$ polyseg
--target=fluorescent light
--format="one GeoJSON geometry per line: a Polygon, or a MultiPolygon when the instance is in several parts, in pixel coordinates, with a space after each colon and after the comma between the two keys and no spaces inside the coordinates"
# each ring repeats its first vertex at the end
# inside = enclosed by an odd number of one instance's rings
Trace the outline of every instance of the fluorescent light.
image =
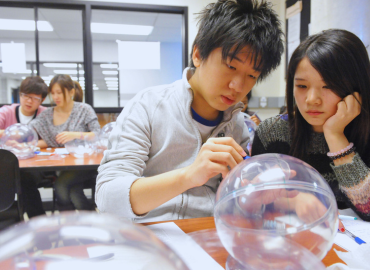
{"type": "Polygon", "coordinates": [[[108,87],[108,90],[118,90],[118,87],[108,87]]]}
{"type": "Polygon", "coordinates": [[[26,77],[24,76],[23,76],[21,77],[23,81],[26,77]]]}
{"type": "Polygon", "coordinates": [[[133,35],[150,35],[153,29],[153,26],[133,25],[119,24],[97,23],[91,23],[91,32],[93,33],[112,34],[133,35]]]}
{"type": "Polygon", "coordinates": [[[99,88],[97,87],[93,87],[93,90],[99,90],[99,88]]]}
{"type": "MultiPolygon", "coordinates": [[[[73,75],[77,74],[77,70],[54,70],[53,72],[57,74],[73,74],[73,75]]],[[[80,74],[84,74],[84,70],[80,70],[79,73],[80,74]]]]}
{"type": "Polygon", "coordinates": [[[118,81],[106,81],[106,84],[111,84],[118,85],[118,81]]]}
{"type": "MultiPolygon", "coordinates": [[[[35,31],[35,21],[33,20],[24,20],[4,19],[0,19],[0,30],[7,30],[28,31],[35,31]]],[[[40,31],[53,31],[53,27],[52,26],[49,22],[45,21],[37,21],[37,29],[40,31]]]]}
{"type": "Polygon", "coordinates": [[[45,67],[60,68],[77,68],[77,64],[67,63],[45,63],[43,64],[45,67]]]}
{"type": "MultiPolygon", "coordinates": [[[[28,69],[24,70],[26,71],[19,72],[17,73],[26,74],[32,74],[32,70],[28,69]]],[[[33,73],[36,74],[37,72],[37,70],[34,70],[33,73]]]]}
{"type": "Polygon", "coordinates": [[[104,79],[107,81],[118,81],[118,78],[114,77],[105,77],[104,79]]]}
{"type": "Polygon", "coordinates": [[[118,69],[118,64],[100,64],[100,67],[103,68],[109,68],[118,69]]]}
{"type": "Polygon", "coordinates": [[[114,71],[113,69],[113,71],[109,70],[104,70],[101,72],[105,75],[117,75],[118,73],[118,71],[114,71]]]}

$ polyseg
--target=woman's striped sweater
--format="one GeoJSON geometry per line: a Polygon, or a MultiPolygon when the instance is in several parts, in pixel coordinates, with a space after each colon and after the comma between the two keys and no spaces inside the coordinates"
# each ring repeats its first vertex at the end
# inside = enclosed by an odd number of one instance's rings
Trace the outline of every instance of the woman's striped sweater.
{"type": "MultiPolygon", "coordinates": [[[[363,159],[357,152],[351,163],[335,166],[327,156],[326,154],[329,150],[323,133],[313,133],[310,141],[308,155],[302,160],[313,166],[324,177],[330,186],[336,198],[339,209],[347,208],[351,208],[364,220],[370,221],[370,158],[363,159]]],[[[252,147],[252,156],[267,153],[278,153],[288,155],[291,143],[288,122],[280,118],[280,116],[276,116],[265,120],[261,123],[256,131],[252,147]]]]}

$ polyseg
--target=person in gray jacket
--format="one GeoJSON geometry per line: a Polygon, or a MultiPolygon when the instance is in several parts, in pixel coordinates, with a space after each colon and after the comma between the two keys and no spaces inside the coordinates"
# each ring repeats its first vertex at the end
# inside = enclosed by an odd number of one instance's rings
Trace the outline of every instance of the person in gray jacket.
{"type": "Polygon", "coordinates": [[[159,221],[212,216],[216,191],[222,178],[246,156],[249,134],[240,112],[244,105],[241,101],[257,82],[262,80],[279,65],[283,49],[282,33],[277,16],[268,3],[255,0],[220,0],[209,5],[199,14],[200,20],[199,31],[193,44],[190,67],[184,70],[182,79],[171,84],[158,86],[146,89],[140,92],[127,104],[118,118],[116,126],[110,134],[108,150],[104,154],[98,174],[95,200],[100,212],[107,212],[139,222],[159,221]]]}

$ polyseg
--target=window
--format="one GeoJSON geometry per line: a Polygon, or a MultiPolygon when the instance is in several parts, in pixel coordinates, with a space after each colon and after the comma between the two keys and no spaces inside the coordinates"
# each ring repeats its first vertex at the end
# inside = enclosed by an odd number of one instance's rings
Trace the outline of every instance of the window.
{"type": "MultiPolygon", "coordinates": [[[[55,75],[60,73],[70,75],[74,81],[78,81],[84,90],[85,102],[93,106],[97,113],[115,113],[120,112],[127,102],[139,91],[150,86],[169,83],[181,79],[182,71],[187,63],[187,7],[145,5],[118,3],[75,1],[64,2],[56,0],[41,0],[37,1],[25,0],[11,0],[0,3],[0,27],[3,19],[28,20],[30,30],[10,30],[0,29],[0,43],[23,43],[25,48],[26,67],[21,72],[5,73],[0,69],[0,105],[14,102],[18,88],[23,78],[28,76],[40,75],[48,85],[55,75]],[[153,56],[156,60],[156,64],[148,66],[148,59],[153,56]],[[148,55],[144,53],[153,50],[148,55]]],[[[50,104],[48,97],[43,104],[50,104]]],[[[0,57],[0,67],[3,61],[0,57]]]]}
{"type": "Polygon", "coordinates": [[[36,58],[35,49],[35,33],[34,10],[31,8],[0,7],[0,42],[2,45],[0,49],[0,104],[7,104],[19,102],[19,87],[21,82],[25,77],[35,75],[37,74],[35,63],[36,58]],[[15,59],[19,54],[23,54],[23,64],[16,65],[14,71],[12,67],[7,69],[5,59],[2,58],[3,54],[10,57],[10,59],[15,59]],[[8,51],[1,51],[4,45],[6,46],[8,51]],[[21,45],[20,47],[16,45],[21,45]]]}
{"type": "Polygon", "coordinates": [[[183,66],[182,57],[182,15],[151,12],[118,11],[106,10],[93,10],[91,27],[93,50],[93,79],[95,86],[94,95],[94,107],[122,107],[139,91],[150,86],[170,83],[181,78],[183,66]],[[151,59],[157,63],[149,65],[151,59]]]}

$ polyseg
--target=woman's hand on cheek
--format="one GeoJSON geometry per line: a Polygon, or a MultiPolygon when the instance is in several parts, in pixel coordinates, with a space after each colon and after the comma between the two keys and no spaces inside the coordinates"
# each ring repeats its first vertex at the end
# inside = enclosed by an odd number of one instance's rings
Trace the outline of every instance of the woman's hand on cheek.
{"type": "Polygon", "coordinates": [[[356,117],[360,114],[361,110],[361,102],[361,98],[358,92],[355,92],[354,95],[348,95],[341,101],[337,105],[337,111],[334,115],[327,119],[323,127],[324,134],[343,134],[346,126],[356,117]]]}

